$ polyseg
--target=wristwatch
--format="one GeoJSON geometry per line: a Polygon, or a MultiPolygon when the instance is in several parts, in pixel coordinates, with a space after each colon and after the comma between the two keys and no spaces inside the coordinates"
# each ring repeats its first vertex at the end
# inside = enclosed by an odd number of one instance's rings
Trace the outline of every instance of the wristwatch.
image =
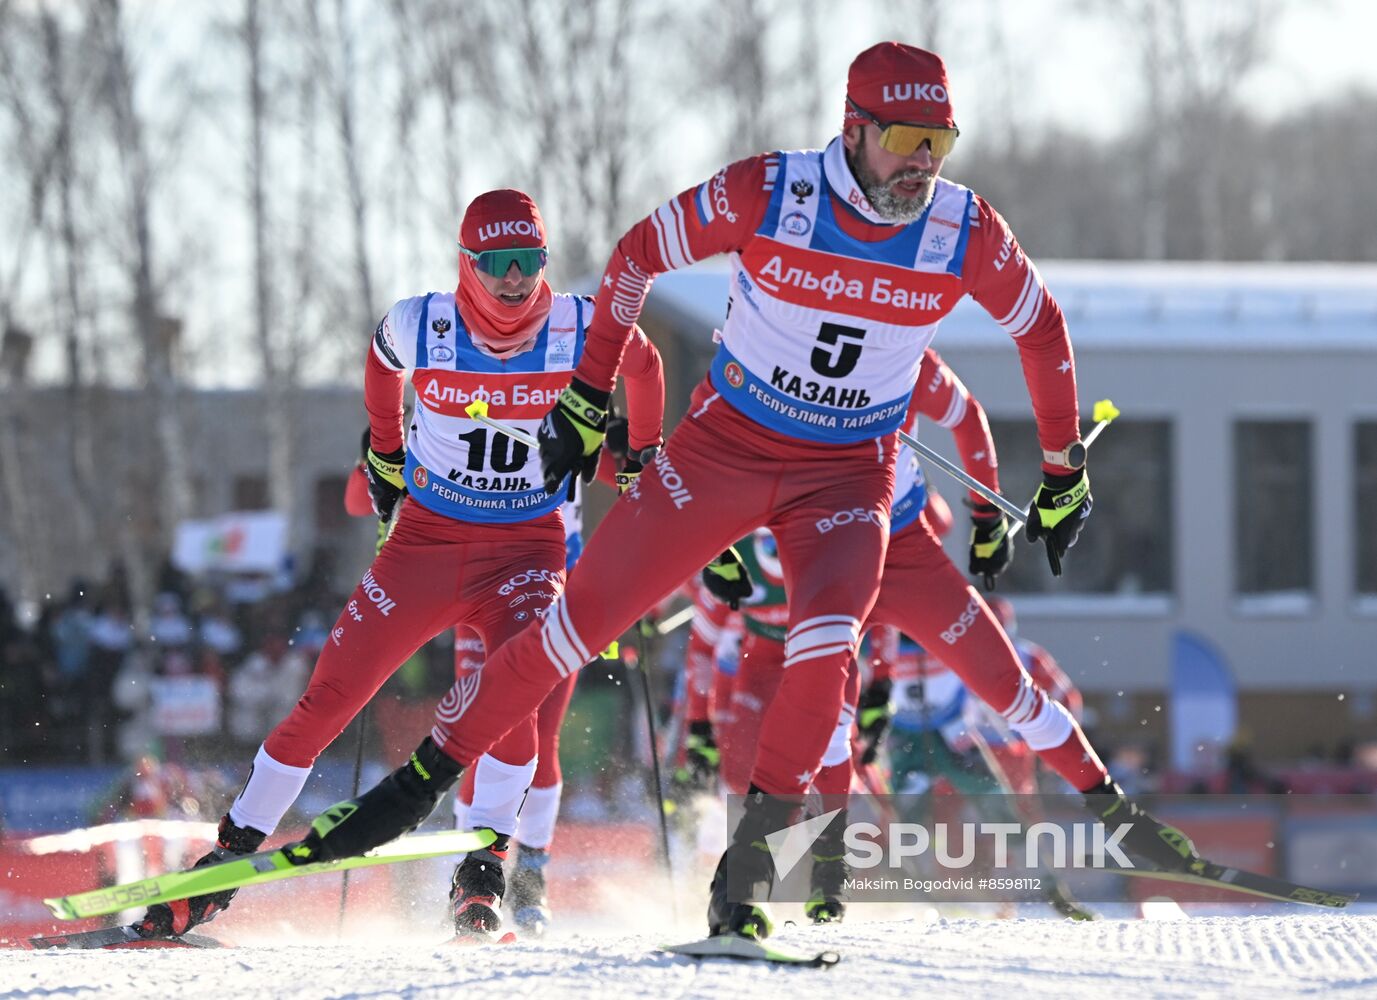
{"type": "Polygon", "coordinates": [[[1074,469],[1082,469],[1086,463],[1087,449],[1081,440],[1077,439],[1058,451],[1042,450],[1043,458],[1045,462],[1074,469]]]}

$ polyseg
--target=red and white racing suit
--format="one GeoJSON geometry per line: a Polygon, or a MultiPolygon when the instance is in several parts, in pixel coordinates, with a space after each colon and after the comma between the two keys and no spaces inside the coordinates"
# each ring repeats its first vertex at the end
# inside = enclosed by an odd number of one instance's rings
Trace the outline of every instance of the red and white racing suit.
{"type": "MultiPolygon", "coordinates": [[[[536,715],[537,752],[534,773],[527,788],[520,786],[528,768],[507,765],[488,753],[466,772],[455,794],[454,809],[457,830],[490,828],[515,835],[522,847],[546,850],[551,846],[562,795],[562,774],[559,755],[559,742],[562,725],[574,693],[578,675],[573,675],[554,689],[539,706],[536,715]]],[[[482,640],[471,628],[461,627],[455,630],[455,685],[462,689],[484,666],[485,652],[482,640]]],[[[565,530],[566,571],[576,563],[582,548],[582,493],[560,505],[565,530]]]]}
{"type": "Polygon", "coordinates": [[[728,604],[716,599],[699,580],[693,582],[694,612],[685,651],[685,696],[684,719],[686,724],[703,721],[716,722],[724,704],[716,695],[720,685],[716,664],[717,651],[725,631],[740,631],[740,612],[733,612],[728,604]]]}
{"type": "MultiPolygon", "coordinates": [[[[989,705],[1004,706],[1016,728],[1031,733],[1031,740],[1018,746],[1043,751],[1052,765],[1081,787],[1104,776],[1093,755],[1087,760],[1082,755],[1089,749],[1057,706],[1046,702],[1044,678],[1024,672],[1022,661],[980,597],[943,552],[939,539],[952,520],[944,502],[936,519],[930,510],[937,495],[928,490],[916,453],[902,445],[897,465],[896,498],[892,507],[891,535],[879,597],[867,624],[900,631],[945,657],[959,677],[989,705]]],[[[953,432],[965,471],[997,492],[997,455],[982,406],[931,347],[925,353],[910,409],[910,433],[924,417],[953,432]]],[[[730,790],[744,792],[737,759],[740,747],[753,744],[764,704],[768,706],[779,679],[782,656],[763,642],[745,647],[735,684],[743,697],[731,732],[722,746],[722,772],[730,790]]],[[[851,739],[860,684],[858,674],[848,682],[844,704],[814,787],[824,794],[844,794],[851,785],[851,739]]]]}
{"type": "Polygon", "coordinates": [[[764,154],[738,162],[663,205],[624,235],[608,264],[579,377],[594,388],[608,388],[654,274],[719,253],[731,253],[734,272],[720,348],[684,419],[659,455],[601,524],[563,594],[542,623],[491,654],[481,687],[467,711],[443,713],[432,731],[436,742],[460,764],[470,764],[537,705],[554,686],[732,541],[763,525],[776,537],[791,603],[783,679],[762,726],[752,783],[769,794],[797,794],[812,781],[838,718],[851,659],[878,592],[888,539],[897,429],[904,420],[925,347],[959,298],[969,293],[1007,330],[1019,348],[1044,451],[1059,450],[1079,435],[1073,357],[1062,314],[999,214],[963,186],[937,179],[929,209],[911,225],[889,225],[873,213],[850,172],[839,137],[824,151],[764,154]]]}
{"type": "MultiPolygon", "coordinates": [[[[559,751],[561,728],[576,687],[577,675],[570,675],[542,701],[536,712],[536,756],[533,772],[529,766],[508,764],[489,752],[475,766],[466,771],[455,795],[456,829],[490,828],[514,836],[524,848],[548,849],[552,842],[563,790],[559,751]]],[[[485,660],[483,642],[471,629],[456,629],[456,684],[460,686],[483,669],[485,660]]]]}
{"type": "MultiPolygon", "coordinates": [[[[315,760],[403,661],[439,632],[466,625],[491,649],[542,617],[563,586],[567,543],[559,509],[566,492],[546,493],[536,451],[471,419],[464,408],[476,399],[488,401],[490,417],[531,434],[569,380],[583,353],[594,304],[583,297],[555,294],[547,320],[530,349],[501,361],[477,347],[466,331],[452,293],[433,293],[395,303],[375,332],[364,379],[372,448],[382,454],[400,448],[405,373],[410,369],[416,400],[407,445],[405,473],[409,492],[397,511],[395,528],[337,619],[300,701],[263,742],[248,783],[229,811],[234,823],[271,833],[300,791],[315,760]]],[[[630,446],[643,449],[658,444],[663,406],[662,367],[656,348],[636,329],[627,366],[630,446]]],[[[517,719],[509,719],[491,756],[519,777],[522,794],[536,770],[536,704],[517,719]]],[[[438,707],[441,718],[458,717],[476,694],[480,674],[460,678],[438,707]]]]}
{"type": "MultiPolygon", "coordinates": [[[[932,518],[919,515],[927,492],[916,454],[904,446],[899,459],[899,478],[891,536],[880,592],[865,628],[890,626],[917,641],[945,663],[977,697],[1022,736],[1027,745],[1076,788],[1085,789],[1104,780],[1105,769],[1068,712],[1025,667],[1011,641],[983,599],[945,553],[932,518]]],[[[952,430],[966,472],[994,490],[998,490],[996,450],[982,408],[948,366],[929,349],[914,397],[915,420],[923,415],[952,430]]],[[[972,491],[973,502],[982,499],[972,491]]]]}
{"type": "MultiPolygon", "coordinates": [[[[967,728],[980,728],[991,751],[998,762],[1011,791],[1017,794],[1031,795],[1038,791],[1036,772],[1037,755],[1031,746],[1011,730],[1006,721],[981,700],[967,700],[965,707],[965,721],[967,728]]],[[[1039,688],[1051,699],[1065,707],[1070,716],[1079,722],[1083,708],[1082,696],[1069,677],[1045,648],[1028,640],[1010,635],[1015,650],[1025,669],[1039,688]]]]}

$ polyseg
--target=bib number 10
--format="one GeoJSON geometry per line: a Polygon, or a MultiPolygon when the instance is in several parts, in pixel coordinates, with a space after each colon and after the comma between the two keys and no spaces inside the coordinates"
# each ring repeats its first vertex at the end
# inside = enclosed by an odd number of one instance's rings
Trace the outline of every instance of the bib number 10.
{"type": "Polygon", "coordinates": [[[526,466],[529,456],[529,447],[524,443],[515,441],[501,433],[489,434],[487,427],[479,427],[457,437],[468,445],[466,470],[477,473],[489,471],[500,473],[513,473],[526,466]],[[489,451],[489,437],[492,445],[489,451]]]}
{"type": "Polygon", "coordinates": [[[830,378],[842,378],[847,376],[855,369],[862,351],[862,342],[867,332],[863,329],[823,321],[816,341],[820,346],[814,348],[810,357],[811,368],[818,374],[830,378]]]}

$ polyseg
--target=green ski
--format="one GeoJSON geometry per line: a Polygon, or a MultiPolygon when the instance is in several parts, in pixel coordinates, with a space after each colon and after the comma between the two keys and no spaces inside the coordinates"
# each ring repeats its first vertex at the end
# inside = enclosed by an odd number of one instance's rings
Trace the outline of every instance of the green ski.
{"type": "Polygon", "coordinates": [[[134,907],[188,898],[224,890],[313,874],[334,872],[471,852],[488,846],[496,837],[490,830],[469,832],[452,831],[399,838],[364,855],[332,862],[293,865],[282,848],[261,852],[210,865],[63,897],[44,899],[45,903],[57,918],[69,920],[112,914],[134,907]]]}
{"type": "Polygon", "coordinates": [[[825,951],[811,954],[795,952],[734,934],[720,934],[696,941],[675,945],[661,945],[661,950],[694,958],[727,958],[768,963],[812,967],[829,967],[840,962],[840,954],[834,951],[825,951]]]}
{"type": "Polygon", "coordinates": [[[1357,894],[1342,893],[1312,888],[1288,881],[1206,861],[1196,864],[1194,872],[1175,872],[1147,868],[1109,869],[1121,874],[1137,877],[1218,888],[1266,898],[1341,910],[1358,898],[1357,894]]]}

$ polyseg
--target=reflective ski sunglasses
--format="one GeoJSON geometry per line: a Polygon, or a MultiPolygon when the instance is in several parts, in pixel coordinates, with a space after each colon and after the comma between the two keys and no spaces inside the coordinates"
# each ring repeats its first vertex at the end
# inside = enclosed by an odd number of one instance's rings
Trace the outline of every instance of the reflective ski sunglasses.
{"type": "Polygon", "coordinates": [[[516,248],[491,250],[475,252],[459,244],[459,251],[473,259],[478,270],[499,278],[504,277],[514,262],[524,276],[531,276],[537,274],[546,266],[549,254],[546,248],[516,248]]]}
{"type": "Polygon", "coordinates": [[[887,151],[902,156],[910,156],[920,148],[923,142],[928,142],[932,157],[939,158],[949,155],[953,149],[960,129],[938,127],[905,123],[884,123],[867,111],[861,108],[848,98],[847,102],[853,110],[880,128],[879,145],[887,151]]]}

